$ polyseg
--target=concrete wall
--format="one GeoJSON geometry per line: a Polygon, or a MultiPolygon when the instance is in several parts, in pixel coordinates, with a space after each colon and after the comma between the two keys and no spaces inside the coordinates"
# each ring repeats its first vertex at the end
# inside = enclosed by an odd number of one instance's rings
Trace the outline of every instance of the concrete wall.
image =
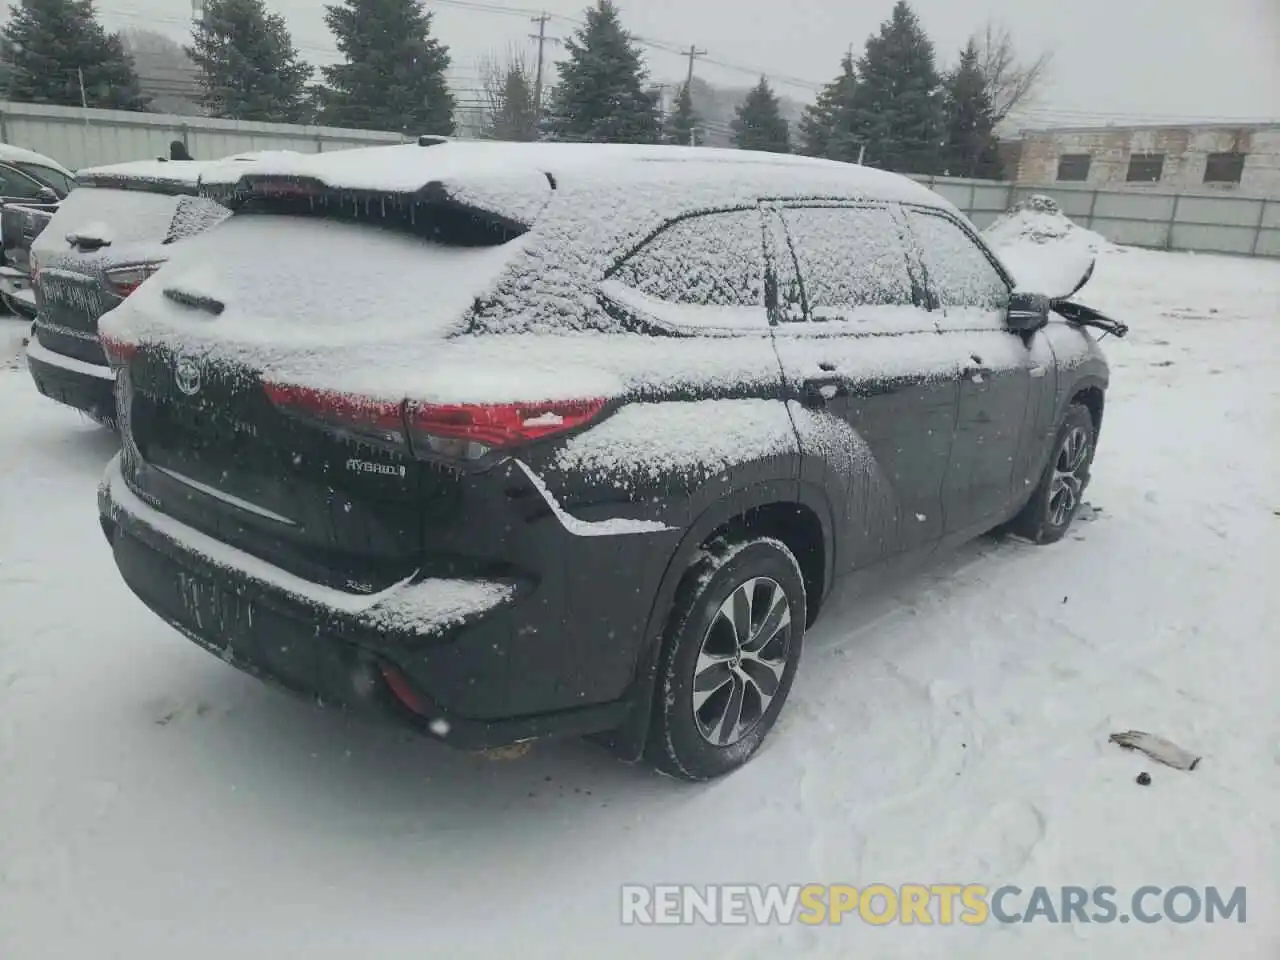
{"type": "Polygon", "coordinates": [[[1185,127],[1102,128],[1024,132],[1021,158],[1015,180],[1021,184],[1057,184],[1058,158],[1064,154],[1091,154],[1092,160],[1086,184],[1092,186],[1110,186],[1146,192],[1175,192],[1189,190],[1202,192],[1280,198],[1280,126],[1254,127],[1201,126],[1185,127]],[[1240,184],[1203,183],[1208,154],[1229,152],[1247,153],[1240,184]],[[1160,183],[1126,183],[1130,155],[1141,153],[1165,154],[1165,162],[1160,183]]]}
{"type": "Polygon", "coordinates": [[[1047,195],[1058,203],[1064,214],[1080,226],[1096,231],[1116,243],[1162,249],[1280,257],[1280,199],[1254,198],[1200,192],[1162,193],[1124,189],[1123,185],[1096,188],[1078,183],[1039,186],[958,178],[917,176],[918,180],[956,205],[982,230],[1012,206],[1035,194],[1047,195]]]}
{"type": "Polygon", "coordinates": [[[277,149],[311,152],[401,142],[404,138],[395,133],[297,125],[221,120],[186,116],[60,107],[0,101],[0,142],[31,149],[54,158],[73,171],[86,166],[167,156],[172,140],[183,140],[195,159],[215,159],[237,153],[277,149]]]}

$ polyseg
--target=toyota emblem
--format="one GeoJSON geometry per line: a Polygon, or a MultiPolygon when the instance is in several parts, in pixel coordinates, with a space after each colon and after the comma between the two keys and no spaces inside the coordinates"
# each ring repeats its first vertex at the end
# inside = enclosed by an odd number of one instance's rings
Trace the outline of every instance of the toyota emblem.
{"type": "Polygon", "coordinates": [[[188,396],[195,396],[201,389],[201,374],[199,366],[193,360],[183,359],[177,365],[175,369],[176,384],[181,392],[188,396]]]}

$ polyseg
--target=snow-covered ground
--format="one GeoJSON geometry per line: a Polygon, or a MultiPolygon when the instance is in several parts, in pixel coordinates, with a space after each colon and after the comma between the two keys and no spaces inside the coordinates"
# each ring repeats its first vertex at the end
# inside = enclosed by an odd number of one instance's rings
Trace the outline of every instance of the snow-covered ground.
{"type": "Polygon", "coordinates": [[[1177,958],[1280,957],[1280,608],[1274,572],[1280,568],[1280,262],[1107,250],[1083,299],[1133,324],[1129,341],[1105,343],[1115,370],[1088,511],[1067,541],[1047,549],[985,539],[869,601],[833,603],[812,633],[789,707],[763,752],[743,771],[717,783],[691,787],[618,763],[585,742],[544,743],[520,760],[487,760],[321,711],[256,684],[182,639],[135,600],[119,580],[96,522],[94,485],[114,446],[111,435],[36,395],[16,356],[22,327],[0,319],[0,958],[548,957],[716,957],[1177,958]],[[1124,892],[1142,885],[1248,886],[1246,924],[900,926],[639,928],[619,925],[621,883],[806,882],[1109,884],[1124,892]],[[1133,727],[1157,732],[1205,756],[1194,773],[1177,772],[1107,744],[1108,733],[1133,727]]]}

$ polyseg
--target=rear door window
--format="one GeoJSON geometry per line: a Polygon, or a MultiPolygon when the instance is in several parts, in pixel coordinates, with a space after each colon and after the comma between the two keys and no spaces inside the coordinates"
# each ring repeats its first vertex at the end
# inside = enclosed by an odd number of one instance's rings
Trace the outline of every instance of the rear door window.
{"type": "Polygon", "coordinates": [[[74,182],[61,172],[53,168],[44,165],[27,163],[18,163],[18,167],[35,178],[52,187],[65,197],[74,187],[74,182]]]}
{"type": "Polygon", "coordinates": [[[698,215],[671,222],[614,268],[600,290],[614,304],[663,325],[694,330],[726,328],[763,328],[767,326],[764,298],[763,242],[759,213],[755,208],[698,215]]]}
{"type": "Polygon", "coordinates": [[[839,324],[841,333],[890,333],[934,328],[928,313],[920,308],[909,265],[909,247],[902,224],[887,207],[855,204],[784,206],[780,213],[797,272],[790,278],[783,269],[779,271],[780,318],[785,321],[818,324],[839,324]]]}
{"type": "Polygon", "coordinates": [[[983,249],[959,224],[942,214],[909,210],[907,218],[918,245],[928,284],[941,310],[939,326],[944,329],[998,329],[1004,327],[1010,292],[1009,285],[983,249]]]}
{"type": "Polygon", "coordinates": [[[22,171],[12,166],[5,164],[0,166],[0,197],[23,199],[36,199],[45,185],[41,183],[22,171]]]}

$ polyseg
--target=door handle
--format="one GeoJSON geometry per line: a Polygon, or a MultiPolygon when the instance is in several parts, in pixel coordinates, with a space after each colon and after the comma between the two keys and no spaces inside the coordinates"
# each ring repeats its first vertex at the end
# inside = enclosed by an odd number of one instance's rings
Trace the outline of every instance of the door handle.
{"type": "Polygon", "coordinates": [[[845,388],[841,381],[836,378],[811,378],[803,381],[803,402],[805,406],[815,408],[824,406],[827,402],[840,396],[845,392],[845,388]]]}

